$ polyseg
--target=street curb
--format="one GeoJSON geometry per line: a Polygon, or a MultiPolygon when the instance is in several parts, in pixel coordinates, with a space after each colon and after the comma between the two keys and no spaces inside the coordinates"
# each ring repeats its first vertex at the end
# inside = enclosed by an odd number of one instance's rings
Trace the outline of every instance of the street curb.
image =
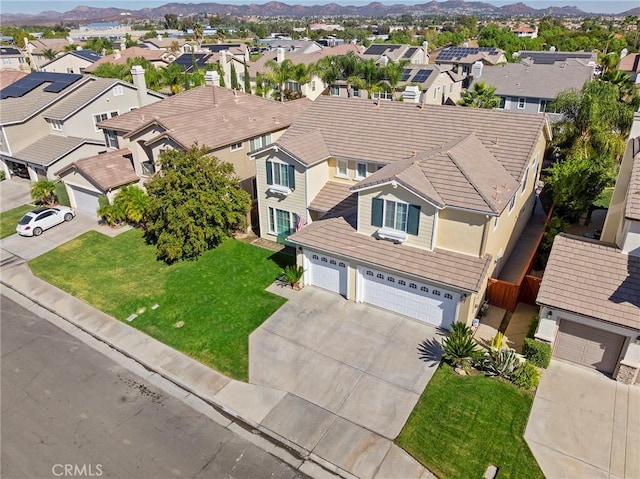
{"type": "MultiPolygon", "coordinates": [[[[146,361],[137,357],[103,337],[97,332],[91,331],[78,322],[64,316],[52,308],[18,289],[1,278],[0,284],[37,305],[57,317],[71,324],[80,330],[140,365],[147,370],[158,375],[183,390],[191,394],[210,406],[216,411],[244,430],[266,440],[273,445],[282,449],[303,463],[296,465],[281,457],[277,457],[297,470],[301,469],[308,460],[320,468],[325,473],[336,477],[336,475],[345,479],[353,479],[355,476],[339,467],[321,458],[256,422],[241,416],[237,411],[201,394],[196,390],[182,382],[178,377],[150,364],[146,361]]],[[[145,333],[133,328],[139,333],[153,339],[145,333]]],[[[113,317],[114,321],[122,322],[113,317]]],[[[163,346],[173,349],[168,345],[163,346]]]]}

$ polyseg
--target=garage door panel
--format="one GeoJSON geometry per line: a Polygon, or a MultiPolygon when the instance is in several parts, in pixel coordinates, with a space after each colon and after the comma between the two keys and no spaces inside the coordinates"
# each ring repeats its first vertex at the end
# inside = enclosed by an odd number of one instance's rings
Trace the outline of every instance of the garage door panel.
{"type": "Polygon", "coordinates": [[[624,336],[566,320],[561,320],[558,334],[555,342],[554,353],[555,357],[583,365],[605,373],[612,373],[616,366],[625,339],[624,336]]]}
{"type": "Polygon", "coordinates": [[[423,321],[436,326],[448,328],[455,318],[459,295],[449,291],[434,289],[427,285],[394,275],[367,268],[361,267],[359,278],[362,283],[362,301],[391,311],[423,321]]]}
{"type": "Polygon", "coordinates": [[[99,207],[99,199],[98,201],[99,194],[74,186],[69,185],[74,199],[74,209],[97,216],[97,211],[99,207]]]}
{"type": "Polygon", "coordinates": [[[308,252],[304,252],[308,263],[308,276],[309,284],[323,288],[346,296],[347,292],[347,266],[346,262],[324,255],[318,253],[308,252]]]}

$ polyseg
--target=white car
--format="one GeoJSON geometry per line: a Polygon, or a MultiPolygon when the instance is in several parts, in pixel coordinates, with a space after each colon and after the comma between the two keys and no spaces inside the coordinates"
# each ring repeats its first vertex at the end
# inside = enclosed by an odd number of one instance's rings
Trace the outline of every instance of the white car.
{"type": "Polygon", "coordinates": [[[41,235],[43,231],[57,225],[67,221],[71,221],[75,216],[75,211],[71,208],[64,206],[58,206],[54,207],[45,207],[36,209],[26,214],[18,223],[16,230],[19,235],[26,236],[37,236],[41,235]]]}

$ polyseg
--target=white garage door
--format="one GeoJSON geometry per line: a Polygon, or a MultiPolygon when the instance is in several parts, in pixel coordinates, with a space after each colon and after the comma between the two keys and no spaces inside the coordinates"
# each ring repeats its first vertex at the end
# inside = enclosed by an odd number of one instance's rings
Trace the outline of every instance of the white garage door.
{"type": "Polygon", "coordinates": [[[97,216],[97,211],[99,207],[99,203],[98,200],[99,194],[74,186],[69,185],[73,198],[71,199],[72,203],[77,210],[97,216]]]}
{"type": "Polygon", "coordinates": [[[566,360],[592,368],[605,373],[612,373],[616,366],[626,337],[611,332],[602,330],[566,320],[561,320],[558,333],[555,340],[553,356],[558,358],[566,360]]]}
{"type": "Polygon", "coordinates": [[[347,296],[347,263],[338,259],[318,253],[306,251],[305,256],[307,260],[307,283],[347,296]]]}
{"type": "Polygon", "coordinates": [[[460,298],[458,293],[424,284],[404,278],[368,268],[360,267],[358,279],[362,281],[361,289],[362,301],[401,314],[423,321],[436,326],[448,329],[455,320],[457,308],[460,298]]]}

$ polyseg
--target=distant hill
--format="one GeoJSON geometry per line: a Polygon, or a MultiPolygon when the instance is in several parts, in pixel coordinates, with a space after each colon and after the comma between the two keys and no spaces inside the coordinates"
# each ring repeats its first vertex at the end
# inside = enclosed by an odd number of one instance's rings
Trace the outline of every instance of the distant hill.
{"type": "MultiPolygon", "coordinates": [[[[4,24],[52,24],[64,21],[83,22],[117,20],[125,13],[127,17],[140,19],[159,18],[169,13],[185,16],[204,13],[208,14],[249,16],[282,17],[345,16],[376,16],[410,14],[428,15],[433,14],[465,14],[509,16],[518,16],[523,15],[538,16],[551,15],[560,16],[579,15],[583,16],[588,14],[578,8],[571,6],[536,9],[521,2],[497,7],[489,3],[476,1],[452,0],[440,2],[434,0],[427,3],[415,5],[387,5],[377,2],[359,6],[344,6],[333,3],[325,5],[291,5],[275,1],[262,4],[236,5],[217,3],[169,3],[159,7],[134,10],[119,8],[102,8],[86,6],[79,6],[67,12],[48,11],[33,15],[4,13],[0,14],[0,22],[4,24]]],[[[640,15],[640,8],[635,8],[622,14],[626,15],[640,15]]]]}

